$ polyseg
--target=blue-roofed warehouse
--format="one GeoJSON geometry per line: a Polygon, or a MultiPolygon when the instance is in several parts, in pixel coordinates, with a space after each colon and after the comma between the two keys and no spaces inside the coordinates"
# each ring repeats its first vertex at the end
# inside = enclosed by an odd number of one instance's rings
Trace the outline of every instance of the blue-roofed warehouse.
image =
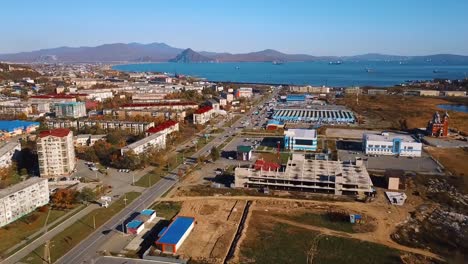
{"type": "Polygon", "coordinates": [[[175,218],[175,219],[160,236],[158,240],[154,243],[159,247],[163,253],[170,253],[175,254],[194,227],[195,222],[195,218],[191,217],[179,216],[175,218]]]}
{"type": "Polygon", "coordinates": [[[13,132],[19,129],[27,131],[31,126],[37,127],[41,124],[37,122],[26,121],[18,120],[0,120],[0,131],[13,132]]]}
{"type": "Polygon", "coordinates": [[[126,225],[126,229],[128,234],[139,234],[142,230],[143,232],[144,226],[144,222],[139,220],[133,220],[126,225]]]}

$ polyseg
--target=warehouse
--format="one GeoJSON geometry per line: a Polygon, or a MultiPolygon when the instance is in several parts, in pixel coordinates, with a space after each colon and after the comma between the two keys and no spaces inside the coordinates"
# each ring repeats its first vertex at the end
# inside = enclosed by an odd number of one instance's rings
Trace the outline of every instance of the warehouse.
{"type": "Polygon", "coordinates": [[[355,121],[354,113],[348,110],[334,109],[279,109],[274,111],[272,118],[276,120],[287,122],[313,122],[336,123],[354,123],[355,121]]]}
{"type": "Polygon", "coordinates": [[[267,187],[272,189],[289,190],[293,190],[307,192],[319,192],[332,193],[336,195],[349,194],[369,194],[373,192],[373,185],[370,177],[361,159],[357,159],[353,162],[322,160],[315,160],[303,154],[293,154],[284,169],[270,170],[263,170],[263,168],[243,168],[239,167],[235,169],[235,177],[234,186],[237,188],[263,188],[267,187]]]}
{"type": "Polygon", "coordinates": [[[175,220],[165,229],[161,231],[159,239],[154,243],[159,247],[163,253],[168,253],[175,254],[185,240],[193,229],[195,222],[195,218],[182,216],[177,216],[175,220]]]}
{"type": "Polygon", "coordinates": [[[286,96],[286,102],[304,102],[306,99],[306,95],[304,94],[290,94],[286,96]]]}
{"type": "Polygon", "coordinates": [[[145,209],[140,212],[140,219],[144,220],[145,222],[149,222],[156,218],[156,211],[151,209],[145,209]]]}
{"type": "Polygon", "coordinates": [[[367,133],[363,135],[363,149],[365,154],[388,155],[411,156],[416,157],[420,157],[422,149],[422,144],[414,139],[414,138],[407,134],[400,134],[394,133],[384,132],[380,134],[375,134],[367,133]]]}
{"type": "Polygon", "coordinates": [[[316,130],[312,129],[289,129],[286,131],[284,131],[284,148],[290,150],[317,151],[317,135],[316,130]]]}

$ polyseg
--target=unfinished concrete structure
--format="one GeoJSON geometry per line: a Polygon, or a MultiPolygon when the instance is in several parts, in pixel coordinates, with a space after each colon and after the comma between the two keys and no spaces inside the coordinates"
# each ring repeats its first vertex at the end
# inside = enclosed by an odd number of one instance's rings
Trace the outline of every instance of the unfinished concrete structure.
{"type": "Polygon", "coordinates": [[[367,194],[373,192],[373,185],[369,175],[361,159],[357,159],[354,163],[348,162],[324,160],[318,160],[310,159],[303,154],[293,154],[292,157],[284,167],[275,171],[256,170],[252,168],[235,168],[235,188],[247,187],[258,188],[265,188],[311,192],[321,192],[332,193],[337,195],[346,194],[367,194]]]}

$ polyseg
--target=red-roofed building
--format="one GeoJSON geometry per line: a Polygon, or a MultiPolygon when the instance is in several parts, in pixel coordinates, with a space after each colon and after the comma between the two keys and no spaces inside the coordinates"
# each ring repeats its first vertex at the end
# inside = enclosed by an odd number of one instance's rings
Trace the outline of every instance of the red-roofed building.
{"type": "Polygon", "coordinates": [[[165,122],[158,125],[154,127],[149,128],[146,132],[147,137],[148,136],[155,133],[162,133],[167,135],[173,133],[171,132],[179,131],[179,123],[175,121],[171,120],[169,120],[165,122]]]}
{"type": "Polygon", "coordinates": [[[37,149],[40,173],[40,177],[52,178],[66,176],[70,175],[74,170],[76,163],[74,146],[73,141],[73,135],[72,131],[66,128],[59,128],[40,132],[39,136],[37,139],[37,149]]]}
{"type": "Polygon", "coordinates": [[[213,116],[215,111],[214,111],[213,107],[209,106],[205,106],[203,107],[198,109],[194,112],[193,117],[193,123],[196,124],[204,124],[210,120],[213,116]]]}
{"type": "Polygon", "coordinates": [[[279,170],[281,167],[281,165],[277,163],[273,162],[270,162],[260,159],[254,163],[254,169],[257,170],[274,171],[279,170]]]}

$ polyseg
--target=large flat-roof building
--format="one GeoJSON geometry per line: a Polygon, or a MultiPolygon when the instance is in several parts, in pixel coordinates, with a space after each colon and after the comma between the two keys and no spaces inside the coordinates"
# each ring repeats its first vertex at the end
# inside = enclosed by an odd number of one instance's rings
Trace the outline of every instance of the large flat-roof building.
{"type": "Polygon", "coordinates": [[[55,129],[41,132],[38,137],[37,142],[37,149],[40,173],[40,176],[49,178],[62,176],[71,174],[74,169],[76,164],[73,137],[72,131],[66,128],[55,129]]]}
{"type": "Polygon", "coordinates": [[[4,189],[0,190],[0,227],[4,226],[16,220],[33,211],[37,208],[45,205],[49,203],[49,191],[47,179],[34,177],[4,189]]]}
{"type": "Polygon", "coordinates": [[[409,156],[420,157],[422,150],[422,144],[418,142],[411,136],[407,134],[393,133],[388,132],[384,132],[380,134],[376,134],[366,133],[363,136],[363,149],[366,154],[385,155],[390,155],[409,156]]]}
{"type": "Polygon", "coordinates": [[[287,149],[292,150],[317,151],[317,134],[315,129],[289,129],[284,132],[284,148],[287,149]]]}
{"type": "Polygon", "coordinates": [[[291,190],[309,192],[319,192],[332,193],[337,195],[346,194],[365,194],[373,192],[373,184],[365,166],[361,160],[357,159],[354,163],[341,161],[320,160],[310,159],[303,154],[293,154],[284,169],[270,170],[257,170],[254,168],[241,168],[239,167],[235,169],[235,178],[234,187],[239,188],[247,187],[254,188],[267,188],[285,190],[291,190]]]}
{"type": "Polygon", "coordinates": [[[310,109],[288,108],[274,110],[272,117],[273,119],[286,122],[300,122],[309,123],[313,122],[332,123],[355,123],[355,117],[353,112],[349,110],[343,109],[329,109],[325,108],[321,109],[310,109]]]}

